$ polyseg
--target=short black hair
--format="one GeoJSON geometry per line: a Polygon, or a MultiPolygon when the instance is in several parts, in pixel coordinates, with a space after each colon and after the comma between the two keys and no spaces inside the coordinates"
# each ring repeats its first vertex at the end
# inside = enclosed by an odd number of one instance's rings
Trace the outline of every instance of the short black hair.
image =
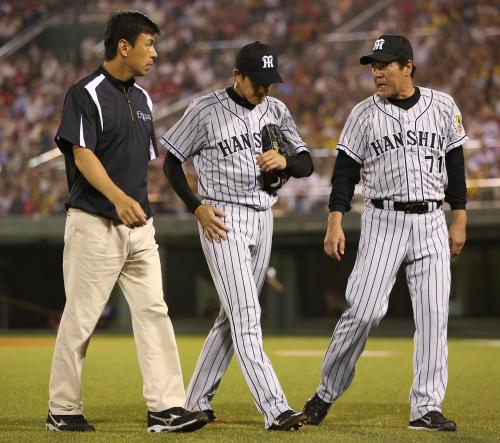
{"type": "MultiPolygon", "coordinates": [[[[405,59],[400,58],[396,60],[401,70],[405,67],[409,60],[405,60],[405,59]]],[[[412,62],[412,66],[411,77],[413,79],[415,74],[416,68],[417,67],[413,64],[413,60],[412,62]]]]}
{"type": "Polygon", "coordinates": [[[105,61],[111,61],[117,54],[117,48],[119,40],[123,39],[134,46],[139,35],[142,33],[154,35],[160,33],[158,26],[144,14],[138,11],[124,10],[120,10],[112,13],[108,20],[106,28],[104,41],[105,53],[105,61]]]}

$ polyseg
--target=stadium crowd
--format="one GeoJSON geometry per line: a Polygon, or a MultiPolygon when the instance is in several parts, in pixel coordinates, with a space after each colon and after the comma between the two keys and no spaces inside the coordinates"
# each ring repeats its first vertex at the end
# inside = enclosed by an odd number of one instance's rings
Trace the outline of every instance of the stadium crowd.
{"type": "MultiPolygon", "coordinates": [[[[50,5],[59,5],[66,22],[73,21],[76,28],[80,22],[104,19],[111,10],[123,7],[142,10],[161,26],[162,32],[157,45],[159,56],[156,66],[148,76],[138,80],[150,93],[158,109],[194,95],[218,82],[229,84],[235,52],[243,43],[257,39],[273,45],[280,54],[280,70],[286,82],[273,88],[273,94],[284,101],[291,111],[305,140],[313,151],[328,154],[316,158],[316,170],[308,186],[294,186],[293,181],[284,188],[281,209],[294,209],[306,212],[316,207],[325,207],[333,159],[332,152],[345,120],[353,105],[373,92],[370,70],[358,64],[359,54],[367,49],[374,38],[383,33],[405,33],[415,47],[416,83],[452,93],[462,111],[469,137],[474,141],[466,151],[467,178],[500,177],[500,75],[498,30],[500,26],[500,15],[494,0],[399,0],[351,30],[350,19],[374,4],[368,0],[292,0],[245,1],[243,5],[227,0],[194,0],[123,2],[100,0],[86,2],[84,10],[77,9],[68,2],[54,0],[50,5]],[[362,37],[350,37],[349,32],[369,29],[362,37]]],[[[89,35],[82,41],[75,57],[62,56],[33,42],[14,55],[0,59],[0,215],[44,216],[63,212],[67,189],[63,162],[60,158],[31,168],[30,159],[54,148],[53,138],[59,122],[64,94],[72,83],[95,68],[103,58],[99,35],[89,35]]],[[[162,173],[161,158],[152,163],[150,174],[150,193],[156,212],[183,213],[184,207],[174,195],[162,173]]],[[[30,2],[18,2],[22,6],[8,10],[14,21],[26,25],[43,14],[40,5],[30,2]]],[[[157,135],[161,135],[180,114],[176,113],[156,122],[157,135]]],[[[14,37],[21,26],[0,36],[14,37]]],[[[196,177],[189,175],[194,187],[196,177]]],[[[0,2],[0,10],[5,9],[4,2],[0,2]]]]}

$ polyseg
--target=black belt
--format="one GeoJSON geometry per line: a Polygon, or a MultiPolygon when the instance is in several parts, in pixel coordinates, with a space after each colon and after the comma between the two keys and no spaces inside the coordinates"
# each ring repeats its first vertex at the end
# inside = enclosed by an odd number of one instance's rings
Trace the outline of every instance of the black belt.
{"type": "Polygon", "coordinates": [[[400,211],[404,211],[405,213],[416,214],[420,214],[427,213],[434,210],[438,209],[442,204],[441,200],[426,201],[416,202],[394,202],[387,200],[382,200],[372,199],[371,202],[375,208],[382,209],[400,211]]]}

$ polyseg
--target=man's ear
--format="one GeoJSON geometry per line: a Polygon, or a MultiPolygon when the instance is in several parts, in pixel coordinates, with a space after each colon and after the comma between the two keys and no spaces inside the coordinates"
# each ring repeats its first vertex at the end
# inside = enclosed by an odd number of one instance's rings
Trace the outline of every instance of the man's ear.
{"type": "Polygon", "coordinates": [[[410,74],[411,76],[411,74],[413,67],[413,63],[412,61],[408,61],[405,66],[405,69],[409,76],[410,74]]]}
{"type": "Polygon", "coordinates": [[[124,39],[120,39],[118,43],[118,52],[121,56],[125,58],[128,56],[128,52],[130,47],[130,44],[124,39]]]}

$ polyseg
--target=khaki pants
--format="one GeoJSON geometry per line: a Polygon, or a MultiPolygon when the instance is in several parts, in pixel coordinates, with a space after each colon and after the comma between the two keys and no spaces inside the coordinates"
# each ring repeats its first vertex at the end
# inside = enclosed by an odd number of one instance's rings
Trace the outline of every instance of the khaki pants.
{"type": "Polygon", "coordinates": [[[57,336],[52,364],[49,388],[49,408],[52,413],[58,415],[82,413],[81,389],[81,376],[87,348],[94,329],[114,286],[117,281],[130,307],[139,363],[143,377],[143,394],[149,410],[156,412],[175,406],[182,406],[185,400],[185,393],[175,337],[163,294],[160,262],[152,219],[143,227],[130,229],[124,225],[75,209],[69,209],[65,229],[63,266],[66,303],[57,336]]]}

